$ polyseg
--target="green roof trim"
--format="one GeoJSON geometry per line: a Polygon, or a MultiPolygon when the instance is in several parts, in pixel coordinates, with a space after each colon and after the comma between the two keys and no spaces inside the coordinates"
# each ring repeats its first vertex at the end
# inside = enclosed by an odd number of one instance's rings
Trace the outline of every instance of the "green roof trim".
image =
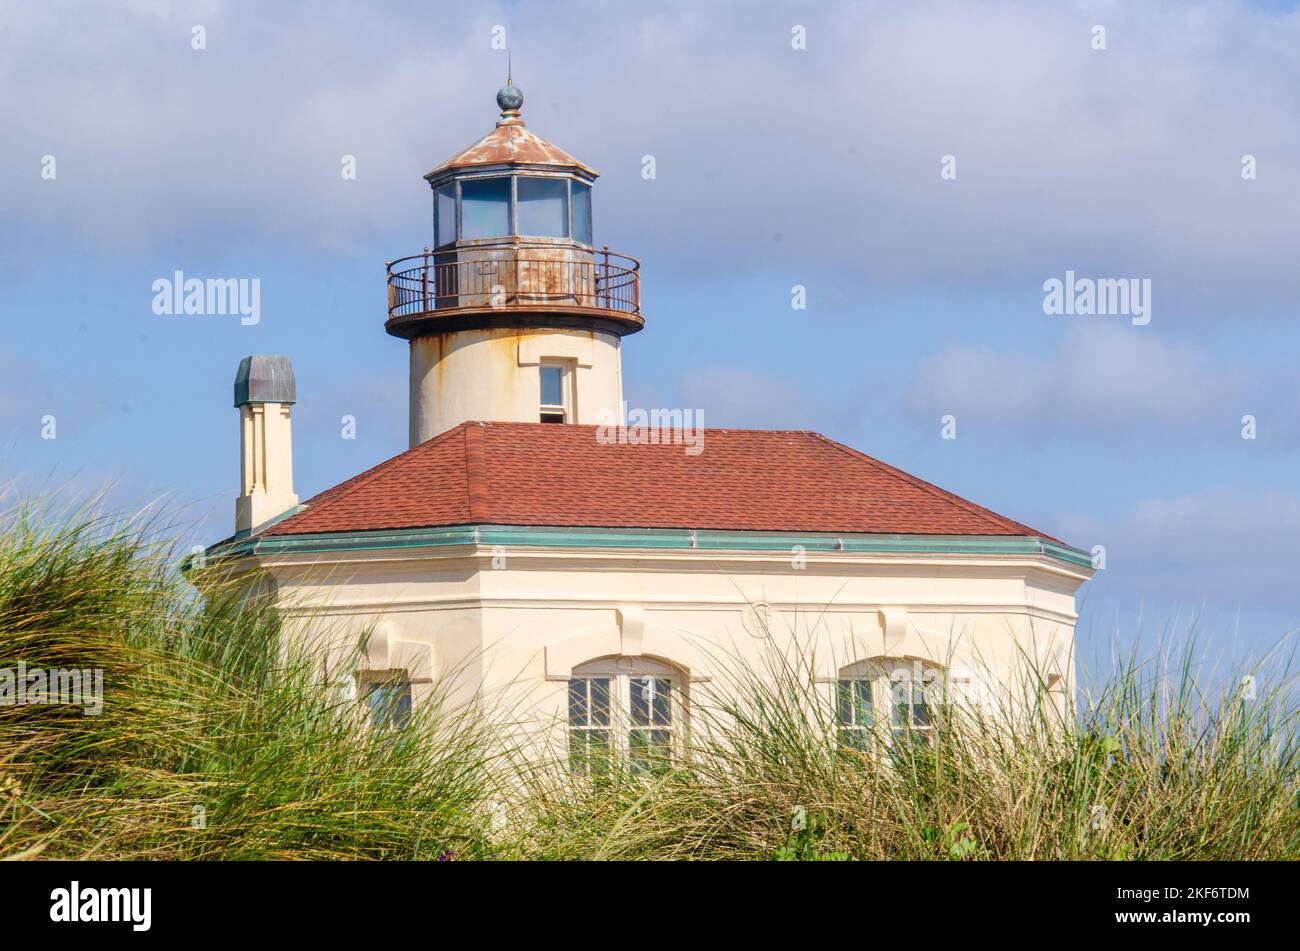
{"type": "Polygon", "coordinates": [[[790,551],[798,545],[809,551],[838,551],[862,553],[1031,555],[1044,554],[1074,566],[1092,568],[1091,556],[1081,550],[1035,536],[963,536],[947,535],[849,534],[841,535],[669,529],[587,528],[486,525],[287,535],[260,535],[231,539],[208,548],[206,556],[210,561],[263,555],[385,550],[475,545],[530,547],[735,551],[790,551]]]}

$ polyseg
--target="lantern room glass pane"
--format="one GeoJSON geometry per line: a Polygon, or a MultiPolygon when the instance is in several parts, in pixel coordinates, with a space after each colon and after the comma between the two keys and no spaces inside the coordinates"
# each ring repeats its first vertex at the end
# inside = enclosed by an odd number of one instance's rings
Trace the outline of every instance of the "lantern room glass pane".
{"type": "Polygon", "coordinates": [[[435,191],[435,246],[440,247],[453,243],[456,239],[455,183],[441,187],[435,191]]]}
{"type": "Polygon", "coordinates": [[[572,193],[573,239],[580,243],[588,245],[592,244],[591,191],[590,187],[574,180],[571,184],[572,193]]]}
{"type": "Polygon", "coordinates": [[[517,225],[519,234],[529,236],[568,237],[567,179],[520,177],[517,181],[517,225]]]}
{"type": "Polygon", "coordinates": [[[506,177],[463,180],[461,184],[461,199],[462,239],[502,237],[510,235],[510,179],[506,177]]]}

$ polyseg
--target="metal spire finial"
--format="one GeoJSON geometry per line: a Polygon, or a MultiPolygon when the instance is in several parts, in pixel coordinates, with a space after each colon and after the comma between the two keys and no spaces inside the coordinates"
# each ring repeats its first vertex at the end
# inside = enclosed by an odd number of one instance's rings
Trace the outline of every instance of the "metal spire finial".
{"type": "Polygon", "coordinates": [[[501,119],[498,124],[515,124],[522,125],[523,121],[520,117],[520,109],[523,103],[523,93],[513,84],[512,75],[512,56],[508,50],[508,67],[507,84],[499,90],[496,96],[496,100],[501,112],[501,119]]]}

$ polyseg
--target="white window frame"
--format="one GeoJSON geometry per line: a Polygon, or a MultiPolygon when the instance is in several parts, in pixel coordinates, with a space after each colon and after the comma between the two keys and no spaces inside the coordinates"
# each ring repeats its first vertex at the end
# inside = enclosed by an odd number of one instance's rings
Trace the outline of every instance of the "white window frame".
{"type": "Polygon", "coordinates": [[[928,740],[933,738],[936,720],[945,702],[949,673],[943,666],[917,658],[903,657],[877,657],[847,665],[841,668],[833,685],[833,709],[837,734],[845,748],[863,749],[869,736],[891,747],[906,736],[928,740]],[[870,683],[870,722],[859,722],[860,709],[857,703],[842,704],[844,691],[859,688],[852,686],[863,682],[870,683]],[[850,714],[849,723],[844,720],[846,705],[850,714]]]}
{"type": "Polygon", "coordinates": [[[563,423],[574,423],[573,366],[574,361],[560,358],[544,358],[539,362],[538,379],[539,421],[546,422],[541,417],[551,415],[561,415],[563,423]],[[558,368],[560,372],[561,398],[562,402],[558,404],[541,403],[541,376],[546,368],[558,368]]]}
{"type": "Polygon", "coordinates": [[[667,763],[682,754],[689,718],[689,698],[688,679],[680,668],[664,662],[642,657],[611,657],[594,660],[574,667],[566,683],[565,704],[566,743],[570,752],[570,769],[582,775],[590,775],[590,768],[579,768],[573,757],[573,733],[578,732],[588,733],[608,729],[610,754],[630,763],[635,770],[653,771],[653,765],[638,762],[633,752],[635,734],[641,732],[667,733],[667,763]],[[575,681],[588,681],[606,678],[609,682],[609,727],[573,723],[568,705],[575,681]],[[667,724],[655,722],[654,688],[659,681],[667,681],[670,687],[667,724]],[[650,715],[650,722],[642,724],[633,720],[633,690],[646,690],[648,680],[652,695],[640,701],[650,715]]]}

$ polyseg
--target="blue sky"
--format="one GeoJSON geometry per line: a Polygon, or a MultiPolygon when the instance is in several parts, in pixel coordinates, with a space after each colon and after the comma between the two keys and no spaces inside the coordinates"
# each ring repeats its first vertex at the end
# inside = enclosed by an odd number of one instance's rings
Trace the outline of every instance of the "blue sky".
{"type": "Polygon", "coordinates": [[[632,405],[701,408],[707,424],[816,429],[1083,548],[1106,545],[1108,566],[1082,592],[1084,653],[1200,615],[1207,650],[1234,658],[1267,648],[1300,622],[1300,366],[1300,268],[1300,19],[1293,3],[526,4],[167,3],[6,3],[0,13],[0,315],[0,460],[7,482],[87,491],[112,481],[123,505],[165,494],[184,507],[199,542],[228,534],[237,486],[237,426],[229,391],[238,360],[247,353],[288,353],[296,368],[295,481],[303,498],[406,448],[405,344],[384,334],[384,261],[417,251],[429,240],[430,198],[421,173],[490,129],[506,54],[492,47],[494,25],[504,26],[530,127],[602,171],[594,197],[597,240],[642,259],[646,331],[625,341],[623,373],[632,405]],[[1042,283],[1071,269],[1083,276],[1152,280],[1152,322],[1044,315],[1042,283]],[[262,321],[154,315],[151,283],[173,273],[261,279],[262,321]],[[341,415],[357,417],[357,439],[339,438],[341,415]],[[956,416],[958,439],[940,439],[940,417],[956,416]],[[807,287],[807,310],[791,309],[791,285],[807,287]],[[356,180],[339,176],[342,155],[357,157],[356,180]],[[57,417],[57,440],[41,439],[42,416],[57,417]],[[1257,439],[1240,438],[1244,414],[1257,417],[1257,439]],[[957,179],[940,178],[942,156],[955,156],[957,179]],[[1258,177],[1242,180],[1242,155],[1254,155],[1258,177]],[[56,179],[40,177],[43,155],[56,157],[56,179]],[[806,28],[806,50],[791,49],[793,26],[806,28]],[[193,26],[204,26],[207,49],[191,49],[193,26]],[[656,178],[642,179],[642,156],[655,156],[656,178]],[[1092,48],[1095,25],[1106,27],[1106,49],[1092,48]]]}

